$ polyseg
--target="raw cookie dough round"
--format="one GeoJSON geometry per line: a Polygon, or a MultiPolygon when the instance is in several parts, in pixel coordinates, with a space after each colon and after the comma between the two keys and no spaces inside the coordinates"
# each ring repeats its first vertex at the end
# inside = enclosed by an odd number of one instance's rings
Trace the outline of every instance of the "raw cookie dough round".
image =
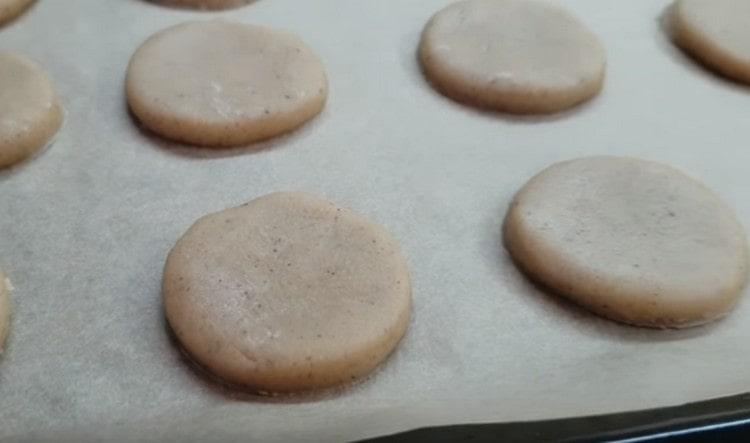
{"type": "Polygon", "coordinates": [[[476,105],[514,113],[543,113],[559,111],[576,105],[593,97],[601,90],[605,73],[606,58],[604,50],[597,37],[573,16],[557,6],[537,0],[467,0],[454,3],[434,15],[423,31],[419,52],[419,56],[424,73],[437,89],[454,99],[476,105]]]}
{"type": "Polygon", "coordinates": [[[164,137],[197,145],[216,146],[229,146],[245,144],[275,136],[298,127],[319,113],[323,107],[327,96],[327,81],[323,65],[310,48],[293,34],[264,27],[221,21],[186,23],[158,32],[147,40],[132,57],[128,70],[126,84],[128,102],[133,113],[144,125],[164,137]]]}
{"type": "Polygon", "coordinates": [[[10,286],[9,282],[1,269],[0,272],[0,352],[2,351],[4,343],[9,331],[10,323],[10,302],[9,300],[10,286]]]}
{"type": "Polygon", "coordinates": [[[410,278],[406,263],[395,240],[381,227],[349,211],[305,193],[275,193],[254,200],[247,204],[203,217],[194,224],[170,252],[163,275],[163,300],[167,318],[176,336],[189,355],[219,378],[260,391],[285,392],[327,387],[356,379],[369,373],[393,350],[405,332],[410,318],[410,278]]]}
{"type": "Polygon", "coordinates": [[[709,67],[726,76],[745,83],[750,83],[750,0],[679,0],[674,5],[672,13],[672,34],[676,43],[709,67]]]}
{"type": "Polygon", "coordinates": [[[743,230],[732,211],[711,191],[699,182],[671,167],[638,159],[617,157],[590,157],[555,164],[532,178],[516,195],[505,221],[505,245],[517,263],[533,278],[590,310],[608,318],[635,325],[660,328],[677,328],[698,325],[722,317],[731,310],[741,293],[748,274],[747,241],[743,230]]]}
{"type": "Polygon", "coordinates": [[[0,51],[0,168],[14,164],[32,155],[47,144],[60,127],[62,120],[62,112],[57,95],[50,80],[37,64],[19,55],[0,51]]]}
{"type": "Polygon", "coordinates": [[[0,0],[0,25],[10,21],[20,15],[34,0],[0,0]]]}
{"type": "Polygon", "coordinates": [[[198,9],[210,9],[212,10],[233,8],[245,5],[250,3],[255,0],[151,0],[152,2],[165,5],[198,9]]]}

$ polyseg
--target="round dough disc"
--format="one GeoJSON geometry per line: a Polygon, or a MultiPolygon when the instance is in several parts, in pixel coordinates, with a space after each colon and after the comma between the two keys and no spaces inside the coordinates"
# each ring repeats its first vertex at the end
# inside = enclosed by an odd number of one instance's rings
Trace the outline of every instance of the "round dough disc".
{"type": "Polygon", "coordinates": [[[397,244],[383,228],[331,203],[303,193],[275,193],[256,199],[245,205],[206,216],[197,221],[178,242],[167,258],[163,280],[163,299],[167,318],[176,336],[188,354],[214,374],[227,381],[260,391],[285,392],[327,387],[356,379],[369,373],[393,350],[405,332],[410,316],[410,279],[406,263],[397,244]]]}
{"type": "Polygon", "coordinates": [[[0,52],[0,168],[14,164],[28,157],[47,144],[60,127],[62,120],[62,113],[56,93],[50,80],[38,65],[24,57],[6,52],[0,52]]]}
{"type": "Polygon", "coordinates": [[[674,5],[672,17],[672,32],[676,43],[709,67],[722,74],[741,82],[750,83],[750,1],[744,0],[679,0],[674,5]]]}
{"type": "Polygon", "coordinates": [[[748,267],[747,241],[743,229],[730,209],[702,184],[671,167],[638,159],[614,157],[591,157],[555,164],[534,177],[519,191],[512,204],[505,222],[505,244],[515,260],[530,276],[581,305],[605,317],[634,325],[661,328],[694,326],[722,317],[731,310],[741,293],[747,277],[748,267]]]}
{"type": "Polygon", "coordinates": [[[9,331],[10,323],[10,302],[9,298],[10,294],[10,286],[9,282],[1,270],[0,271],[0,352],[2,350],[4,343],[9,331]]]}
{"type": "Polygon", "coordinates": [[[593,97],[601,90],[605,73],[606,55],[598,38],[573,16],[556,6],[537,0],[465,0],[450,5],[433,16],[423,31],[419,52],[419,57],[425,74],[435,87],[448,96],[463,102],[513,113],[543,113],[559,111],[576,105],[593,97]]]}
{"type": "Polygon", "coordinates": [[[186,23],[158,32],[147,40],[133,56],[128,69],[126,84],[128,102],[132,111],[144,125],[164,137],[197,145],[216,146],[234,146],[269,138],[294,129],[318,114],[324,106],[327,94],[327,81],[323,65],[310,48],[292,34],[263,27],[220,21],[186,23]]]}
{"type": "Polygon", "coordinates": [[[150,0],[156,3],[171,6],[200,9],[209,9],[213,10],[234,8],[248,4],[255,0],[150,0]]]}
{"type": "Polygon", "coordinates": [[[10,21],[20,15],[34,0],[0,0],[0,25],[10,21]]]}

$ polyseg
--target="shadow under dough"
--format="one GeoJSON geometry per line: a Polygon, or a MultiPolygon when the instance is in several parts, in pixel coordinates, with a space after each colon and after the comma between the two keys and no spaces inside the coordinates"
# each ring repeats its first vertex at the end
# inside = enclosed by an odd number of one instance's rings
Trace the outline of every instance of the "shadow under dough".
{"type": "Polygon", "coordinates": [[[248,6],[256,2],[258,0],[240,1],[230,2],[230,5],[219,7],[198,7],[181,4],[177,1],[173,0],[137,0],[139,1],[156,7],[183,10],[187,10],[207,12],[218,12],[241,8],[242,7],[248,6]]]}
{"type": "Polygon", "coordinates": [[[750,86],[737,80],[727,76],[709,66],[688,50],[682,47],[676,42],[674,37],[673,18],[675,5],[670,3],[657,18],[658,27],[662,31],[657,33],[657,44],[664,52],[668,57],[687,69],[718,84],[729,86],[738,91],[750,93],[750,86]]]}
{"type": "Polygon", "coordinates": [[[604,90],[589,99],[565,109],[547,113],[515,113],[498,110],[493,108],[476,104],[468,100],[463,100],[444,93],[438,84],[431,80],[420,60],[419,51],[421,33],[415,38],[414,34],[410,35],[408,40],[416,50],[412,50],[409,62],[402,64],[413,73],[418,73],[422,84],[427,86],[433,96],[444,103],[456,108],[483,118],[494,119],[500,119],[510,123],[530,125],[541,124],[560,121],[570,118],[574,115],[584,112],[594,105],[604,90]]]}
{"type": "Polygon", "coordinates": [[[228,158],[256,154],[267,151],[271,151],[290,144],[294,140],[307,136],[318,126],[317,121],[324,116],[325,108],[321,113],[299,126],[279,135],[246,145],[241,145],[233,147],[212,147],[193,145],[165,138],[147,128],[128,108],[127,111],[133,124],[141,135],[151,143],[166,153],[176,156],[197,159],[209,159],[228,158]]]}
{"type": "Polygon", "coordinates": [[[37,0],[32,0],[29,4],[25,6],[17,13],[11,16],[4,20],[0,20],[0,31],[5,27],[9,26],[15,22],[20,20],[22,16],[30,13],[32,9],[37,6],[37,0]]]}
{"type": "Polygon", "coordinates": [[[660,329],[636,326],[612,320],[597,314],[576,303],[556,290],[543,283],[513,258],[506,247],[504,214],[501,228],[495,230],[494,238],[497,245],[496,263],[501,267],[513,266],[523,292],[522,296],[530,295],[533,300],[539,304],[543,313],[547,313],[564,318],[566,323],[573,325],[578,331],[591,336],[606,337],[616,341],[624,341],[640,343],[681,341],[701,336],[711,333],[722,319],[703,325],[680,329],[660,329]]]}
{"type": "Polygon", "coordinates": [[[393,357],[398,350],[398,347],[368,375],[360,379],[332,387],[291,393],[276,393],[262,394],[256,389],[227,382],[212,373],[193,359],[180,343],[169,323],[162,308],[162,317],[163,325],[169,341],[178,360],[187,368],[192,380],[210,390],[212,394],[240,402],[250,402],[260,404],[296,404],[313,403],[337,398],[348,394],[354,389],[364,387],[373,383],[382,369],[393,357]]]}

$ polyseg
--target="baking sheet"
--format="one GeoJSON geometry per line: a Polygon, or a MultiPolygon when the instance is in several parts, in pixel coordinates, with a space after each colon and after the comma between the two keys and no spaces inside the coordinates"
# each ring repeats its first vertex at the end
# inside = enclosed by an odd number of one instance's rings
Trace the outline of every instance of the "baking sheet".
{"type": "Polygon", "coordinates": [[[667,162],[701,179],[734,206],[745,227],[750,223],[749,90],[705,72],[671,46],[661,31],[659,19],[667,0],[572,0],[563,2],[601,36],[608,52],[608,77],[603,95],[574,111],[548,117],[513,117],[476,111],[439,96],[424,82],[414,56],[421,28],[445,0],[261,0],[245,8],[215,13],[162,8],[140,0],[41,0],[22,18],[0,30],[0,49],[16,50],[40,62],[54,79],[67,111],[66,121],[53,146],[38,157],[0,175],[0,265],[13,281],[13,325],[8,347],[0,360],[0,440],[114,437],[135,440],[352,440],[429,425],[547,419],[660,407],[750,391],[750,303],[746,299],[729,318],[710,326],[683,331],[646,331],[601,320],[537,290],[516,270],[501,246],[500,226],[512,194],[534,173],[554,162],[583,155],[620,154],[667,162]],[[354,209],[385,225],[400,241],[413,271],[414,313],[410,330],[395,354],[372,378],[354,387],[311,397],[269,400],[231,391],[212,383],[187,366],[167,334],[160,302],[161,271],[168,250],[196,218],[277,190],[308,190],[354,209]],[[185,20],[217,17],[275,26],[296,32],[315,49],[327,67],[332,92],[322,116],[292,135],[248,148],[214,151],[169,143],[139,130],[128,114],[123,93],[124,70],[134,49],[153,32],[185,20]]]}

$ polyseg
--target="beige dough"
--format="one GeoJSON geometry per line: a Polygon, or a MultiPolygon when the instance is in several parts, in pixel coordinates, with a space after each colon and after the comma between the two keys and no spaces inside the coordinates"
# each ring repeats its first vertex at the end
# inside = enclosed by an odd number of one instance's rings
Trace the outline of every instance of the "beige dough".
{"type": "Polygon", "coordinates": [[[0,25],[10,21],[20,15],[34,0],[0,0],[0,25]]]}
{"type": "Polygon", "coordinates": [[[672,13],[672,31],[675,42],[706,65],[722,74],[741,82],[750,83],[750,0],[679,0],[674,5],[672,13]]]}
{"type": "Polygon", "coordinates": [[[2,351],[4,343],[9,331],[10,323],[10,302],[9,298],[10,294],[10,285],[9,281],[0,269],[0,352],[2,351]]]}
{"type": "Polygon", "coordinates": [[[133,56],[129,66],[126,83],[127,95],[131,110],[144,125],[164,137],[197,145],[216,146],[241,145],[275,136],[298,127],[319,113],[323,107],[327,96],[327,80],[322,63],[300,39],[289,33],[263,27],[220,21],[186,23],[158,32],[147,40],[133,56]]]}
{"type": "Polygon", "coordinates": [[[0,51],[0,168],[14,164],[32,155],[47,144],[60,127],[62,120],[62,113],[56,93],[50,80],[38,65],[22,56],[0,51]]]}
{"type": "Polygon", "coordinates": [[[564,10],[546,2],[535,0],[468,0],[455,3],[436,13],[424,29],[419,50],[419,57],[425,74],[437,89],[454,99],[476,105],[514,113],[543,113],[559,111],[590,99],[601,90],[605,73],[605,52],[597,37],[575,18],[564,10]]]}
{"type": "Polygon", "coordinates": [[[209,9],[213,10],[233,8],[245,5],[250,3],[255,0],[150,0],[154,2],[165,5],[198,9],[209,9]]]}
{"type": "Polygon", "coordinates": [[[519,191],[512,204],[505,222],[505,244],[516,261],[531,277],[585,307],[605,317],[634,325],[661,328],[677,328],[698,325],[722,317],[732,309],[741,293],[748,274],[747,242],[743,229],[730,209],[702,184],[673,168],[656,163],[630,158],[612,157],[591,157],[555,164],[534,177],[519,191]]]}
{"type": "Polygon", "coordinates": [[[229,382],[249,387],[258,391],[285,392],[327,387],[354,380],[371,372],[395,347],[405,332],[410,318],[410,278],[406,263],[396,242],[383,228],[345,209],[305,193],[275,193],[256,199],[245,205],[206,216],[197,221],[178,242],[167,258],[163,279],[163,300],[167,318],[176,336],[188,354],[212,373],[229,382]]]}

